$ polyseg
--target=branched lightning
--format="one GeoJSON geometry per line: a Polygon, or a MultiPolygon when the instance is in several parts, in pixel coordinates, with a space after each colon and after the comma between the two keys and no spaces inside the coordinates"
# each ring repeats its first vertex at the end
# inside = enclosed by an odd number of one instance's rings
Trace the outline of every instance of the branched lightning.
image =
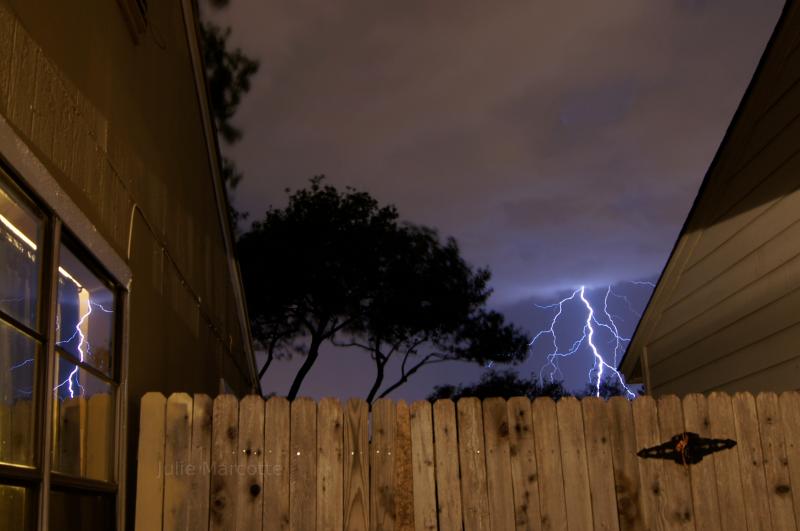
{"type": "MultiPolygon", "coordinates": [[[[585,345],[591,353],[593,362],[588,372],[588,379],[594,389],[595,396],[600,396],[602,383],[606,374],[611,380],[616,379],[620,384],[629,398],[635,398],[636,394],[625,382],[623,377],[617,368],[620,357],[624,352],[630,339],[621,334],[615,320],[621,320],[620,316],[615,316],[609,309],[609,297],[615,297],[624,300],[632,312],[639,316],[628,298],[613,291],[612,287],[608,286],[604,297],[602,310],[596,310],[586,296],[586,286],[581,286],[568,296],[554,304],[546,305],[536,305],[536,307],[545,310],[557,309],[548,327],[536,333],[529,345],[533,349],[537,341],[548,335],[553,349],[545,356],[546,362],[540,370],[540,378],[548,378],[552,381],[563,376],[558,362],[563,358],[575,356],[585,345]],[[565,350],[560,350],[556,328],[565,311],[565,306],[570,303],[577,304],[585,314],[580,337],[565,350]],[[607,344],[610,351],[605,356],[599,346],[597,333],[602,328],[611,337],[607,344]]],[[[654,286],[651,282],[637,281],[630,284],[654,286]]]]}

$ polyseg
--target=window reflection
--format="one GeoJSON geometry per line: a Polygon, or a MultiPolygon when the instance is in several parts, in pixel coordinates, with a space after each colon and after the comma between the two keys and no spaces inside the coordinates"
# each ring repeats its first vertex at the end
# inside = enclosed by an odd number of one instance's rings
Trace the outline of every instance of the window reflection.
{"type": "Polygon", "coordinates": [[[33,465],[35,402],[34,386],[38,347],[38,343],[0,321],[0,462],[21,465],[33,465]]]}
{"type": "Polygon", "coordinates": [[[32,490],[24,487],[7,485],[0,485],[0,531],[27,531],[33,529],[35,521],[31,510],[34,499],[32,490]]]}
{"type": "Polygon", "coordinates": [[[51,526],[56,525],[59,531],[115,530],[114,516],[115,512],[115,496],[105,494],[77,492],[60,490],[52,490],[50,494],[50,505],[49,518],[51,526]]]}

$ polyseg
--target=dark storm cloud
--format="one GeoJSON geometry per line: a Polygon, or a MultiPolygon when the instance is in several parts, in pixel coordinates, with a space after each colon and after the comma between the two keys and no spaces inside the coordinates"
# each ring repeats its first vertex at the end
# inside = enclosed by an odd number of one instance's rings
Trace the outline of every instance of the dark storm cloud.
{"type": "Polygon", "coordinates": [[[228,150],[247,176],[236,192],[236,203],[257,218],[268,204],[282,204],[284,187],[300,188],[310,176],[324,172],[336,185],[354,185],[396,205],[409,221],[429,224],[458,239],[471,262],[492,267],[498,305],[582,284],[597,284],[652,276],[661,269],[698,187],[780,12],[780,0],[479,1],[469,0],[384,2],[373,0],[237,0],[216,16],[234,27],[233,41],[261,59],[261,68],[236,120],[246,133],[242,142],[228,150]]]}

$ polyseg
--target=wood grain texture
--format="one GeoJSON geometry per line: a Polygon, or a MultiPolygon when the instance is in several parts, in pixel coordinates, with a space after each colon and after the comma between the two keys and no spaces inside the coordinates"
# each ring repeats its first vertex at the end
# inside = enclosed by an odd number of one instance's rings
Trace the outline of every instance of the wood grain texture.
{"type": "Polygon", "coordinates": [[[789,469],[792,482],[792,494],[794,505],[795,519],[800,527],[800,393],[793,391],[781,393],[779,400],[782,421],[785,432],[786,451],[789,469]]]}
{"type": "Polygon", "coordinates": [[[164,478],[164,499],[163,530],[168,531],[189,531],[189,513],[190,483],[191,477],[186,468],[190,462],[191,452],[192,416],[192,398],[186,393],[174,393],[168,398],[166,406],[164,478]]]}
{"type": "Polygon", "coordinates": [[[567,514],[568,530],[573,531],[593,529],[592,503],[589,488],[590,487],[581,404],[575,397],[565,397],[557,402],[557,414],[559,435],[562,457],[562,470],[564,478],[564,491],[569,494],[569,510],[567,514]]]}
{"type": "Polygon", "coordinates": [[[337,399],[325,398],[320,401],[318,407],[317,434],[317,516],[316,529],[324,529],[334,531],[340,531],[343,527],[343,417],[341,405],[337,399]]]}
{"type": "Polygon", "coordinates": [[[431,404],[427,401],[417,401],[411,404],[410,416],[412,471],[414,519],[416,531],[437,531],[436,496],[435,469],[434,461],[435,457],[433,438],[433,421],[431,404]]]}
{"type": "MultiPolygon", "coordinates": [[[[677,464],[672,461],[664,461],[662,469],[662,514],[665,529],[691,531],[695,530],[695,520],[692,503],[691,484],[688,465],[677,464]]],[[[675,396],[664,396],[657,399],[660,440],[664,442],[685,431],[681,400],[675,396]]]]}
{"type": "Polygon", "coordinates": [[[790,472],[783,427],[785,423],[782,417],[777,393],[768,392],[759,394],[756,398],[756,403],[761,441],[767,492],[773,529],[790,531],[796,529],[790,472]]]}
{"type": "Polygon", "coordinates": [[[491,529],[488,499],[484,439],[481,402],[477,398],[467,397],[458,400],[456,408],[457,412],[459,456],[462,488],[461,488],[464,531],[479,531],[491,529]]]}
{"type": "MultiPolygon", "coordinates": [[[[698,530],[721,530],[720,510],[718,501],[714,462],[712,457],[707,457],[689,468],[692,491],[692,501],[694,509],[695,523],[698,530]]],[[[699,394],[691,394],[683,397],[684,430],[695,433],[705,438],[712,438],[711,427],[706,396],[699,394]]]]}
{"type": "Polygon", "coordinates": [[[396,434],[394,458],[395,484],[396,528],[399,531],[414,531],[414,503],[412,455],[411,441],[410,410],[406,402],[398,401],[396,407],[396,434]]]}
{"type": "Polygon", "coordinates": [[[458,452],[458,438],[455,405],[451,400],[443,399],[435,402],[433,406],[434,428],[435,466],[437,493],[437,511],[439,518],[439,530],[444,531],[458,531],[462,529],[461,485],[458,452]]]}
{"type": "Polygon", "coordinates": [[[535,448],[539,471],[541,518],[541,529],[545,531],[554,530],[567,531],[567,516],[561,458],[561,444],[559,438],[558,422],[555,403],[550,397],[541,397],[535,399],[532,404],[532,420],[534,428],[535,448]]]}
{"type": "MultiPolygon", "coordinates": [[[[720,520],[722,529],[726,531],[730,530],[741,531],[748,529],[741,475],[739,463],[739,444],[733,448],[722,452],[717,452],[711,457],[714,464],[717,496],[720,509],[720,520]]],[[[711,438],[726,439],[736,439],[736,432],[731,397],[722,393],[711,393],[707,398],[711,438]]]]}
{"type": "Polygon", "coordinates": [[[531,401],[526,397],[513,397],[507,401],[509,428],[509,448],[515,517],[514,528],[518,530],[538,529],[541,524],[539,501],[539,480],[535,449],[534,434],[531,417],[531,401]]]}
{"type": "Polygon", "coordinates": [[[294,531],[305,531],[315,528],[317,506],[316,493],[317,413],[316,403],[308,398],[297,398],[291,403],[290,442],[290,529],[294,531]]]}
{"type": "Polygon", "coordinates": [[[605,401],[595,397],[589,397],[581,400],[589,478],[588,484],[591,494],[593,524],[596,531],[609,531],[619,529],[615,491],[614,472],[611,444],[609,407],[605,401]]]}
{"type": "Polygon", "coordinates": [[[344,438],[343,442],[344,460],[343,480],[344,528],[349,531],[365,531],[369,529],[369,516],[370,512],[369,501],[369,448],[368,425],[368,405],[364,400],[352,399],[347,402],[346,410],[344,414],[344,438]]]}
{"type": "Polygon", "coordinates": [[[212,419],[213,403],[210,397],[204,394],[197,394],[193,396],[192,419],[192,429],[190,463],[191,467],[190,484],[191,495],[189,499],[189,530],[194,531],[207,531],[209,524],[209,498],[212,437],[212,419]]]}
{"type": "Polygon", "coordinates": [[[607,402],[614,480],[616,495],[616,503],[620,529],[624,531],[634,531],[647,528],[642,503],[641,486],[635,436],[635,430],[630,401],[622,397],[613,397],[607,402]]]}
{"type": "Polygon", "coordinates": [[[166,398],[160,393],[147,393],[141,398],[139,442],[137,466],[138,468],[137,481],[135,520],[135,530],[140,531],[149,531],[162,529],[164,481],[164,465],[166,398]]]}
{"type": "Polygon", "coordinates": [[[260,396],[250,395],[243,398],[239,404],[239,427],[237,451],[237,494],[238,498],[236,516],[236,528],[242,530],[258,530],[262,528],[262,522],[264,491],[264,437],[265,405],[264,401],[260,396]]]}
{"type": "MultiPolygon", "coordinates": [[[[86,464],[86,478],[104,481],[110,481],[114,479],[112,469],[115,456],[114,441],[114,422],[115,418],[114,401],[112,395],[107,393],[102,393],[91,396],[88,400],[87,409],[86,464]]],[[[188,405],[191,412],[191,398],[188,405]]]]}
{"type": "Polygon", "coordinates": [[[372,407],[372,437],[370,443],[370,530],[375,531],[394,531],[396,522],[394,458],[392,454],[395,450],[396,418],[396,406],[390,399],[382,399],[375,402],[372,407]]]}
{"type": "Polygon", "coordinates": [[[290,518],[290,403],[284,397],[272,397],[267,401],[265,407],[264,454],[264,491],[262,531],[285,531],[289,529],[290,518]]]}
{"type": "Polygon", "coordinates": [[[761,445],[755,400],[752,395],[744,393],[737,393],[732,398],[732,402],[739,460],[748,529],[773,530],[770,519],[764,517],[770,513],[764,469],[764,459],[761,445]]]}
{"type": "Polygon", "coordinates": [[[234,474],[237,463],[238,421],[238,401],[234,395],[221,395],[214,399],[213,409],[212,444],[211,460],[212,464],[210,486],[210,520],[209,528],[213,531],[227,531],[235,528],[237,503],[237,481],[234,474]]]}
{"type": "Polygon", "coordinates": [[[486,463],[487,491],[489,504],[490,524],[491,529],[514,529],[515,523],[513,486],[511,470],[509,434],[509,422],[507,404],[503,398],[488,398],[483,401],[483,422],[486,463]]]}
{"type": "MultiPolygon", "coordinates": [[[[663,461],[658,459],[638,459],[642,514],[643,513],[644,529],[661,530],[665,529],[662,511],[664,503],[662,499],[664,495],[662,473],[663,461]]],[[[656,404],[653,398],[646,396],[642,396],[633,401],[631,405],[634,420],[635,434],[635,448],[640,449],[652,447],[661,443],[656,404]]]]}

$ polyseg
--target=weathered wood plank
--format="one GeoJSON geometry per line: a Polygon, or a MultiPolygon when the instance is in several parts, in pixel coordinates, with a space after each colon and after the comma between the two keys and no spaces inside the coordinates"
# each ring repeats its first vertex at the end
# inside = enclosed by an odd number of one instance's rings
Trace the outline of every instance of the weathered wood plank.
{"type": "Polygon", "coordinates": [[[165,432],[166,398],[160,393],[147,393],[141,398],[139,440],[137,464],[139,472],[137,480],[135,520],[135,530],[140,531],[151,531],[161,529],[163,509],[165,432]]]}
{"type": "MultiPolygon", "coordinates": [[[[739,461],[739,446],[725,451],[714,453],[711,457],[714,466],[717,494],[720,510],[720,516],[721,528],[726,531],[745,531],[748,527],[739,461]]],[[[731,398],[726,393],[710,393],[708,400],[708,415],[711,437],[721,439],[736,439],[736,432],[731,398]]]]}
{"type": "Polygon", "coordinates": [[[347,407],[344,417],[344,494],[343,498],[344,508],[344,528],[349,531],[365,531],[369,529],[369,446],[368,423],[368,405],[364,400],[350,399],[347,403],[347,407]]]}
{"type": "Polygon", "coordinates": [[[548,397],[535,398],[532,404],[532,418],[534,429],[535,448],[539,471],[541,519],[541,528],[546,531],[567,530],[567,517],[562,469],[559,434],[555,401],[548,397]]]}
{"type": "Polygon", "coordinates": [[[395,493],[396,521],[395,528],[399,531],[412,531],[414,527],[414,500],[412,470],[411,430],[410,425],[410,411],[406,402],[400,400],[397,404],[396,415],[395,449],[394,453],[395,493]]]}
{"type": "MultiPolygon", "coordinates": [[[[694,531],[695,527],[692,501],[691,484],[688,465],[678,464],[671,461],[664,461],[662,469],[662,518],[664,518],[664,528],[670,530],[694,531]]],[[[662,442],[685,431],[681,402],[679,398],[673,395],[660,397],[657,402],[659,429],[661,436],[662,442]]]]}
{"type": "Polygon", "coordinates": [[[237,494],[236,529],[243,530],[257,530],[262,528],[263,496],[265,479],[263,474],[264,452],[264,437],[265,405],[264,401],[260,396],[250,395],[243,398],[239,404],[239,427],[237,451],[237,494]]]}
{"type": "MultiPolygon", "coordinates": [[[[718,502],[714,463],[712,458],[706,457],[701,461],[689,467],[691,483],[692,501],[694,509],[695,523],[697,529],[710,531],[721,530],[720,510],[718,502]]],[[[685,431],[696,433],[705,438],[712,438],[707,401],[704,395],[698,394],[689,394],[683,398],[684,427],[685,431]]]]}
{"type": "Polygon", "coordinates": [[[164,531],[189,531],[189,518],[190,476],[186,468],[190,460],[192,424],[192,399],[187,393],[174,393],[168,398],[166,406],[164,477],[164,502],[163,525],[164,531]]]}
{"type": "Polygon", "coordinates": [[[630,401],[622,397],[613,397],[607,403],[614,479],[616,495],[616,503],[620,529],[624,531],[636,531],[642,529],[647,529],[642,505],[641,492],[634,424],[632,414],[630,401]]]}
{"type": "Polygon", "coordinates": [[[394,531],[396,522],[394,459],[391,453],[395,451],[396,409],[394,403],[388,399],[382,399],[375,402],[372,407],[372,435],[370,446],[370,527],[371,531],[394,531]]]}
{"type": "Polygon", "coordinates": [[[192,531],[207,531],[209,523],[210,458],[212,442],[212,417],[213,403],[210,397],[204,394],[196,394],[193,399],[191,449],[190,462],[191,466],[190,475],[189,520],[188,528],[192,531]]]}
{"type": "Polygon", "coordinates": [[[531,401],[526,397],[514,397],[509,399],[507,404],[509,424],[509,448],[514,505],[515,523],[515,529],[520,530],[540,529],[541,521],[539,502],[539,481],[535,450],[534,435],[531,419],[531,401]]]}
{"type": "Polygon", "coordinates": [[[490,530],[491,526],[486,485],[487,484],[483,426],[480,400],[472,397],[458,399],[457,407],[459,455],[462,489],[461,489],[464,530],[469,531],[490,530]]]}
{"type": "Polygon", "coordinates": [[[561,450],[562,470],[564,478],[564,491],[569,494],[569,511],[567,511],[567,524],[570,531],[588,530],[593,528],[593,521],[591,497],[589,489],[589,476],[582,414],[580,401],[573,397],[566,397],[558,401],[556,409],[561,450]]]}
{"type": "Polygon", "coordinates": [[[317,522],[316,529],[322,529],[336,531],[343,529],[343,426],[342,409],[338,399],[326,398],[320,401],[318,405],[317,436],[317,522]]]}
{"type": "Polygon", "coordinates": [[[237,504],[237,480],[234,474],[237,463],[237,455],[236,448],[238,440],[238,401],[234,395],[220,395],[214,399],[213,407],[212,446],[211,458],[212,466],[210,484],[210,512],[209,527],[211,531],[228,531],[235,528],[237,504]]]}
{"type": "Polygon", "coordinates": [[[316,442],[317,418],[316,403],[308,398],[298,398],[291,403],[290,444],[290,530],[303,531],[314,529],[316,522],[317,503],[316,498],[316,442]]]}
{"type": "MultiPolygon", "coordinates": [[[[661,513],[663,504],[662,461],[658,459],[638,459],[640,490],[640,497],[643,519],[645,524],[644,529],[659,530],[665,529],[664,522],[661,513]]],[[[631,405],[635,430],[635,448],[641,449],[661,444],[656,405],[655,401],[650,396],[643,396],[634,400],[631,405]]]]}
{"type": "Polygon", "coordinates": [[[611,445],[609,405],[605,401],[595,397],[588,397],[581,401],[583,416],[587,460],[589,479],[588,483],[591,494],[592,514],[595,531],[610,531],[619,529],[617,510],[617,502],[615,494],[614,471],[611,445]]]}
{"type": "Polygon", "coordinates": [[[764,471],[764,460],[760,438],[756,406],[754,397],[748,393],[736,393],[732,399],[737,444],[748,528],[767,531],[773,529],[769,518],[770,510],[764,471]]]}
{"type": "Polygon", "coordinates": [[[800,393],[793,391],[781,393],[779,400],[782,421],[785,432],[786,452],[792,483],[791,487],[796,521],[800,527],[800,393]]]}
{"type": "Polygon", "coordinates": [[[265,471],[262,531],[285,531],[289,529],[290,517],[290,403],[284,397],[272,397],[266,403],[265,409],[264,454],[265,471]]]}
{"type": "Polygon", "coordinates": [[[416,401],[411,405],[410,416],[414,514],[415,530],[420,531],[437,531],[436,496],[436,488],[435,477],[432,408],[429,401],[416,401]]]}
{"type": "Polygon", "coordinates": [[[485,440],[487,489],[491,529],[513,529],[515,525],[513,485],[511,470],[509,439],[509,422],[507,404],[503,398],[488,398],[483,401],[483,423],[485,440]]]}
{"type": "Polygon", "coordinates": [[[439,530],[444,531],[460,531],[462,527],[461,486],[458,456],[458,445],[455,406],[451,400],[442,399],[435,402],[433,406],[434,429],[435,467],[437,494],[437,511],[439,519],[439,530]]]}
{"type": "Polygon", "coordinates": [[[103,481],[112,481],[112,464],[114,460],[114,402],[111,394],[101,393],[90,397],[87,404],[86,477],[103,481]]]}
{"type": "Polygon", "coordinates": [[[784,437],[784,424],[777,394],[771,392],[759,393],[756,399],[756,404],[759,424],[767,492],[773,529],[790,531],[798,528],[795,519],[792,495],[790,472],[784,437]]]}

